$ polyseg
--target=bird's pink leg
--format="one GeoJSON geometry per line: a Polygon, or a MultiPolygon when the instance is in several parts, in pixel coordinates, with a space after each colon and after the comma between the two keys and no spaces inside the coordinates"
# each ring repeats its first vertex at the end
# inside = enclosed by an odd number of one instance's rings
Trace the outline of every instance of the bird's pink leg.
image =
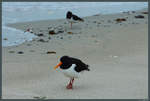
{"type": "Polygon", "coordinates": [[[68,85],[65,87],[68,89],[72,89],[72,80],[70,78],[70,81],[68,85]]]}
{"type": "Polygon", "coordinates": [[[72,80],[72,84],[73,86],[74,79],[73,77],[72,79],[71,82],[72,80]]]}
{"type": "Polygon", "coordinates": [[[66,88],[68,89],[72,89],[73,88],[73,84],[72,86],[74,79],[75,78],[71,79],[70,80],[70,81],[66,88]]]}

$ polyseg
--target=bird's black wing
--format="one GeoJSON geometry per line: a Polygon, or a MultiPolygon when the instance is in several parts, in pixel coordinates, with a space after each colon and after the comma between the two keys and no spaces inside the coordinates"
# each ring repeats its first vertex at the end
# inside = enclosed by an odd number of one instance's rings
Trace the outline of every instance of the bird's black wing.
{"type": "Polygon", "coordinates": [[[84,70],[90,71],[89,70],[91,69],[87,68],[90,66],[84,63],[80,60],[78,59],[72,58],[70,59],[73,64],[76,64],[75,70],[78,72],[80,72],[84,70]]]}
{"type": "Polygon", "coordinates": [[[79,21],[85,21],[83,19],[75,15],[72,15],[73,19],[79,21]]]}

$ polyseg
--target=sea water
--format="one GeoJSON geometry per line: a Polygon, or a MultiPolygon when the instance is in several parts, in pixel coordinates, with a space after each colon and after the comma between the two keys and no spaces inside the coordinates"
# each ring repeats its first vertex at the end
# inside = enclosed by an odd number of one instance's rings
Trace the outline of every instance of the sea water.
{"type": "Polygon", "coordinates": [[[71,11],[81,17],[90,16],[96,14],[105,14],[118,13],[128,11],[132,11],[139,10],[144,8],[148,8],[148,3],[146,2],[3,2],[2,5],[2,45],[3,47],[15,45],[18,45],[26,41],[31,41],[32,39],[36,37],[36,36],[30,33],[23,33],[25,32],[14,28],[7,27],[6,23],[7,24],[19,22],[34,21],[38,20],[57,19],[64,19],[67,11],[71,11]]]}

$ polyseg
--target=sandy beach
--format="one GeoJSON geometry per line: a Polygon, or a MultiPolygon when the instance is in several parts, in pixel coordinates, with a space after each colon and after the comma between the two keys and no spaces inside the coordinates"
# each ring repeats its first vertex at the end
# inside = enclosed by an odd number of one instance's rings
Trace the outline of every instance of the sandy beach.
{"type": "Polygon", "coordinates": [[[148,18],[147,9],[143,9],[145,10],[125,12],[117,14],[113,14],[103,15],[99,14],[82,18],[86,21],[73,24],[73,28],[71,30],[68,23],[65,19],[51,20],[47,20],[30,22],[26,22],[11,24],[7,25],[14,28],[20,29],[24,31],[28,28],[32,26],[33,30],[33,34],[38,35],[36,38],[29,42],[26,42],[20,45],[16,46],[3,47],[2,49],[3,83],[2,90],[4,99],[32,99],[36,98],[57,99],[144,99],[148,98],[148,18]],[[54,70],[54,66],[59,63],[59,58],[64,55],[66,55],[81,59],[83,61],[88,64],[91,71],[87,72],[86,71],[81,75],[79,79],[75,79],[74,86],[74,90],[68,90],[65,88],[68,82],[69,82],[69,78],[66,78],[63,74],[58,71],[54,70]],[[59,33],[53,35],[49,34],[49,29],[54,28],[61,30],[59,33]],[[145,16],[143,18],[135,18],[139,15],[145,16]]]}

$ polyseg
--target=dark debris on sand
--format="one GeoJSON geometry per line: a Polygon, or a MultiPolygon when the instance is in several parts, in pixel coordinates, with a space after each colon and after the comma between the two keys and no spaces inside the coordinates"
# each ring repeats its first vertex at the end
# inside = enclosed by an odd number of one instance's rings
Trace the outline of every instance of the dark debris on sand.
{"type": "Polygon", "coordinates": [[[126,20],[125,18],[118,18],[114,21],[117,21],[119,23],[123,21],[127,21],[126,20]]]}
{"type": "Polygon", "coordinates": [[[36,96],[32,98],[34,98],[34,99],[42,101],[40,100],[46,100],[47,97],[43,96],[45,97],[36,96]]]}
{"type": "Polygon", "coordinates": [[[56,54],[56,52],[54,51],[47,51],[47,54],[56,54]]]}
{"type": "Polygon", "coordinates": [[[44,39],[39,39],[38,42],[47,42],[49,41],[45,41],[44,39]]]}
{"type": "Polygon", "coordinates": [[[66,32],[69,34],[74,34],[71,32],[66,32]]]}
{"type": "Polygon", "coordinates": [[[144,16],[142,15],[139,15],[135,16],[135,18],[144,18],[144,16]]]}
{"type": "Polygon", "coordinates": [[[40,36],[44,36],[44,34],[40,33],[41,34],[37,34],[37,36],[42,37],[40,36]]]}
{"type": "Polygon", "coordinates": [[[4,38],[3,40],[8,40],[8,38],[4,38]]]}
{"type": "Polygon", "coordinates": [[[93,23],[97,23],[97,21],[93,21],[93,23]]]}
{"type": "Polygon", "coordinates": [[[53,27],[49,27],[48,30],[49,30],[48,33],[49,35],[53,35],[63,33],[65,32],[64,28],[60,25],[61,26],[53,27]]]}
{"type": "Polygon", "coordinates": [[[24,54],[24,52],[20,51],[19,50],[18,54],[24,54]]]}
{"type": "Polygon", "coordinates": [[[96,16],[100,16],[100,14],[95,14],[97,15],[93,15],[96,16]]]}
{"type": "Polygon", "coordinates": [[[49,33],[51,35],[52,35],[56,34],[54,30],[50,30],[49,33]]]}
{"type": "Polygon", "coordinates": [[[142,14],[148,14],[148,12],[142,12],[142,14]]]}
{"type": "Polygon", "coordinates": [[[63,39],[63,37],[60,37],[60,39],[63,39]]]}

